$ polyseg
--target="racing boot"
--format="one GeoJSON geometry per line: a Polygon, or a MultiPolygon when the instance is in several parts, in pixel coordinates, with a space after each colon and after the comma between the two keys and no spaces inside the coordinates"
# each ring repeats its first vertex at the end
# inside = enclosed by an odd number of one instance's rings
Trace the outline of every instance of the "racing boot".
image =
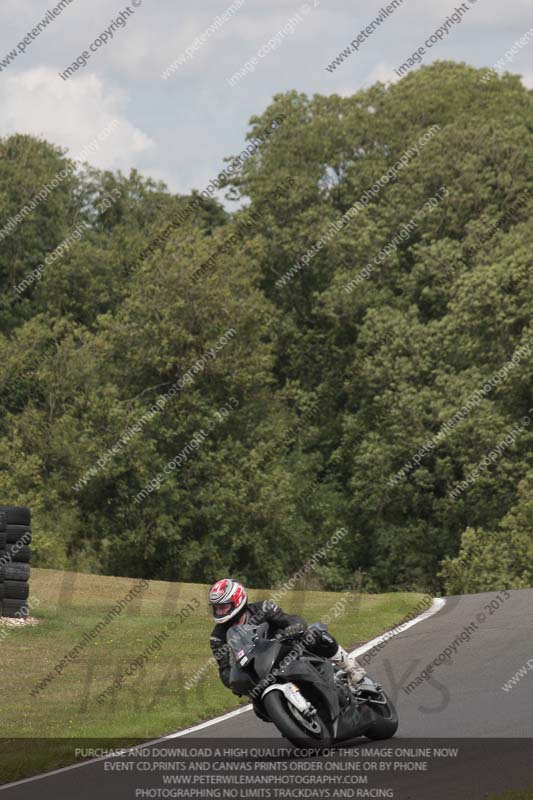
{"type": "Polygon", "coordinates": [[[343,648],[339,646],[338,650],[330,660],[342,668],[345,672],[351,685],[355,688],[362,680],[366,674],[366,670],[357,663],[356,659],[352,656],[343,648]]]}

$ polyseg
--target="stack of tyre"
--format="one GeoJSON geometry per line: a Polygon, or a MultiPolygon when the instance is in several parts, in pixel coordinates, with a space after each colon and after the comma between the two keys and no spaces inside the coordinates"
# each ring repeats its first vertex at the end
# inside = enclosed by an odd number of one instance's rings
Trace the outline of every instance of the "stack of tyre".
{"type": "Polygon", "coordinates": [[[24,618],[28,615],[27,601],[29,594],[31,526],[30,522],[30,509],[25,507],[0,506],[0,615],[6,617],[24,618]]]}

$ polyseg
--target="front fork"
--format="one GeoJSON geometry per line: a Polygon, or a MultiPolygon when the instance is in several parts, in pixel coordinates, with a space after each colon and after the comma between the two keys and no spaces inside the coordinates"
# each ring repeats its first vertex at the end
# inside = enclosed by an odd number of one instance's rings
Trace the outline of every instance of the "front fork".
{"type": "Polygon", "coordinates": [[[292,683],[274,684],[272,685],[265,690],[262,695],[262,700],[270,691],[281,691],[284,695],[288,703],[292,704],[302,715],[309,717],[317,714],[316,710],[312,704],[303,696],[297,685],[291,682],[292,683]]]}

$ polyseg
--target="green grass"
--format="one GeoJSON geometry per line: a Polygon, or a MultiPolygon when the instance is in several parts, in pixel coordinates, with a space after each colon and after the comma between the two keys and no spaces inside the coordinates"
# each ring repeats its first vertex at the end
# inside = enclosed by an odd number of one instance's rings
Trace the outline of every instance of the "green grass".
{"type": "Polygon", "coordinates": [[[529,789],[518,791],[512,791],[496,796],[487,799],[490,800],[533,800],[533,786],[529,789]]]}
{"type": "MultiPolygon", "coordinates": [[[[208,662],[211,655],[208,640],[212,625],[206,600],[207,586],[149,581],[149,588],[106,626],[57,677],[36,695],[30,694],[69,650],[76,645],[138,581],[132,579],[32,569],[31,596],[39,600],[32,613],[41,624],[11,630],[0,642],[0,656],[3,676],[2,725],[4,739],[13,738],[9,748],[5,742],[2,748],[0,780],[5,781],[74,761],[71,739],[148,740],[237,707],[239,701],[220,683],[216,667],[210,666],[195,687],[187,692],[183,683],[208,662]],[[187,603],[198,603],[197,609],[181,623],[137,674],[129,679],[102,705],[95,700],[134,657],[140,654],[187,603]],[[28,747],[21,737],[41,739],[28,747]],[[52,740],[65,736],[64,744],[52,740]]],[[[422,594],[397,594],[353,596],[342,613],[329,624],[332,632],[345,646],[365,641],[396,624],[420,602],[422,594]]],[[[325,617],[342,595],[330,592],[295,591],[287,595],[282,604],[287,611],[301,614],[310,622],[325,617]]],[[[252,600],[269,597],[269,590],[251,592],[252,600]]]]}

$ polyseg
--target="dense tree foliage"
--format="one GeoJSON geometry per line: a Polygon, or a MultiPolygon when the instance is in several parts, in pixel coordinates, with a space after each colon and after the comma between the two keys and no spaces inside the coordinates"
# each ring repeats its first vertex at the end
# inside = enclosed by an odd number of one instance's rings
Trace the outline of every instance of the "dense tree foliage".
{"type": "Polygon", "coordinates": [[[254,586],[271,585],[292,574],[343,525],[349,534],[320,558],[313,579],[326,588],[341,588],[361,568],[369,589],[415,588],[456,592],[533,584],[533,424],[533,408],[532,147],[533,115],[531,93],[511,74],[482,83],[482,71],[443,61],[410,74],[394,86],[377,84],[350,97],[279,94],[262,116],[251,119],[249,139],[262,144],[235,162],[223,181],[240,210],[227,212],[204,191],[182,198],[133,171],[130,176],[75,167],[58,147],[23,135],[0,142],[0,219],[5,225],[62,169],[67,177],[14,228],[1,234],[0,377],[0,490],[5,504],[28,503],[33,509],[38,564],[165,579],[209,580],[229,571],[254,586]],[[345,223],[318,245],[320,238],[345,215],[345,223]],[[82,236],[71,241],[70,232],[82,225],[82,236]]]}

